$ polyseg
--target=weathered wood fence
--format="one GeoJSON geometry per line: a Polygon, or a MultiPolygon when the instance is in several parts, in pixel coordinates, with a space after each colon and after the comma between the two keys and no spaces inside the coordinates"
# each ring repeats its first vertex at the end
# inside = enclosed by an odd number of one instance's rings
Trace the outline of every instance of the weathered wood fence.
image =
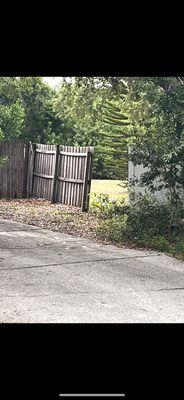
{"type": "Polygon", "coordinates": [[[28,154],[28,150],[29,144],[27,143],[14,141],[14,142],[5,141],[0,143],[0,156],[6,156],[8,157],[7,161],[4,166],[0,168],[0,198],[13,198],[26,197],[27,193],[27,176],[28,154]]]}
{"type": "Polygon", "coordinates": [[[58,145],[51,145],[35,144],[20,142],[2,142],[0,145],[0,155],[8,155],[8,162],[0,171],[0,197],[4,197],[8,198],[15,197],[33,197],[47,199],[53,203],[57,202],[68,205],[79,207],[84,211],[88,211],[89,205],[89,197],[91,182],[93,147],[74,147],[58,145]]]}

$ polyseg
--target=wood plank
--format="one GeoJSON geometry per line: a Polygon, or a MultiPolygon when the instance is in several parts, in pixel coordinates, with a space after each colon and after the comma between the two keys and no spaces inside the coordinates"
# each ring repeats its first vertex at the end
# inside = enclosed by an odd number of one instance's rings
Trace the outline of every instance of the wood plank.
{"type": "Polygon", "coordinates": [[[30,196],[38,197],[39,187],[39,180],[35,175],[34,177],[34,173],[38,172],[38,165],[39,161],[38,159],[39,157],[37,152],[36,154],[37,144],[35,144],[35,150],[34,161],[33,174],[32,172],[33,178],[33,188],[32,195],[30,196]]]}
{"type": "MultiPolygon", "coordinates": [[[[81,161],[81,157],[77,158],[76,159],[76,175],[77,179],[80,179],[80,171],[81,161]]],[[[76,191],[75,206],[78,206],[80,193],[80,188],[78,184],[76,184],[76,191]]],[[[79,153],[80,153],[80,147],[76,147],[76,152],[79,153]]]]}
{"type": "MultiPolygon", "coordinates": [[[[58,169],[58,173],[61,177],[62,175],[65,176],[65,171],[64,173],[65,165],[65,157],[64,155],[60,155],[61,157],[61,166],[59,171],[58,169]]],[[[64,187],[65,183],[64,181],[61,185],[60,183],[60,201],[63,205],[64,203],[64,187]]]]}
{"type": "Polygon", "coordinates": [[[56,201],[56,190],[57,174],[58,158],[59,149],[59,145],[56,145],[55,148],[55,153],[53,161],[53,177],[52,186],[51,199],[51,203],[55,203],[56,201]]]}
{"type": "MultiPolygon", "coordinates": [[[[51,167],[51,163],[53,155],[47,153],[42,156],[44,156],[45,168],[45,172],[44,170],[45,175],[53,176],[53,174],[50,174],[51,167]]],[[[44,195],[43,197],[48,200],[49,198],[49,181],[51,180],[47,180],[43,179],[44,189],[44,195]]],[[[50,151],[50,147],[51,146],[47,145],[47,151],[50,151]]],[[[52,179],[53,181],[53,178],[52,179]]]]}
{"type": "MultiPolygon", "coordinates": [[[[72,194],[71,205],[73,206],[75,205],[76,189],[76,181],[75,183],[76,177],[75,173],[76,167],[76,159],[77,159],[76,157],[72,157],[73,164],[72,165],[72,178],[74,182],[73,181],[72,188],[72,194]]],[[[75,152],[76,154],[76,149],[74,146],[72,152],[75,152]]]]}
{"type": "MultiPolygon", "coordinates": [[[[36,153],[36,155],[38,162],[37,170],[39,174],[40,175],[45,175],[44,160],[44,155],[41,151],[41,153],[36,153]]],[[[42,176],[39,176],[37,180],[37,186],[38,184],[37,192],[37,196],[40,198],[44,198],[44,179],[43,181],[42,176]]],[[[42,150],[43,145],[40,145],[42,150]]]]}
{"type": "MultiPolygon", "coordinates": [[[[13,198],[14,197],[13,188],[13,182],[15,178],[15,175],[14,176],[14,179],[13,176],[13,168],[12,168],[14,163],[13,156],[13,148],[10,142],[9,157],[9,167],[8,171],[9,177],[9,198],[13,198]]],[[[14,169],[14,173],[15,174],[15,170],[14,169]]]]}
{"type": "MultiPolygon", "coordinates": [[[[72,157],[69,155],[68,158],[68,189],[67,204],[70,205],[72,204],[70,202],[71,198],[71,184],[70,180],[71,176],[71,161],[72,157]]],[[[72,147],[69,146],[69,154],[70,154],[72,147]]]]}
{"type": "MultiPolygon", "coordinates": [[[[48,152],[45,156],[47,160],[46,169],[46,173],[51,176],[54,176],[53,167],[54,158],[54,154],[50,154],[48,152]]],[[[53,179],[52,177],[52,180],[46,180],[45,183],[45,197],[47,200],[51,200],[51,195],[49,183],[51,183],[51,187],[52,187],[53,179]]],[[[54,151],[50,149],[50,145],[48,145],[48,150],[46,151],[54,151]]]]}
{"type": "Polygon", "coordinates": [[[84,183],[83,187],[82,202],[81,208],[84,212],[88,211],[87,208],[87,189],[88,175],[88,171],[90,159],[90,152],[88,149],[86,156],[85,168],[84,173],[84,183]]]}
{"type": "MultiPolygon", "coordinates": [[[[75,182],[72,181],[75,180],[74,177],[74,169],[75,161],[75,157],[71,157],[71,203],[70,201],[71,206],[73,206],[74,192],[75,182]]],[[[73,146],[72,151],[76,150],[75,149],[73,146]]]]}
{"type": "MultiPolygon", "coordinates": [[[[47,162],[46,163],[46,168],[45,173],[48,175],[53,177],[54,176],[53,168],[54,154],[49,154],[48,152],[45,156],[47,162]]],[[[52,189],[53,179],[52,177],[52,180],[46,180],[45,183],[45,197],[47,200],[51,200],[51,195],[52,193],[50,191],[50,183],[52,189]]],[[[47,151],[52,151],[50,145],[48,145],[47,151]]]]}
{"type": "Polygon", "coordinates": [[[41,145],[41,151],[40,155],[41,159],[40,168],[40,173],[42,174],[41,181],[41,190],[40,197],[44,199],[46,199],[46,182],[44,176],[44,175],[48,176],[46,175],[50,176],[51,175],[47,174],[48,169],[47,166],[48,158],[46,153],[43,153],[43,151],[47,151],[48,150],[48,146],[46,145],[41,145]]]}
{"type": "Polygon", "coordinates": [[[93,155],[94,152],[91,152],[90,150],[90,159],[88,169],[88,173],[87,188],[87,211],[89,210],[90,194],[91,188],[92,172],[93,155]]]}
{"type": "MultiPolygon", "coordinates": [[[[38,149],[37,147],[36,152],[36,153],[49,154],[53,154],[54,156],[55,152],[54,150],[50,150],[38,149]]],[[[43,144],[42,146],[44,146],[43,144]]]]}
{"type": "Polygon", "coordinates": [[[82,184],[85,182],[82,180],[70,178],[66,178],[58,176],[57,179],[61,181],[66,182],[77,183],[82,184]]]}
{"type": "MultiPolygon", "coordinates": [[[[62,181],[61,181],[57,179],[57,189],[56,194],[57,202],[62,202],[61,195],[62,197],[62,185],[63,185],[62,181]]],[[[63,173],[63,156],[59,154],[58,155],[58,162],[57,177],[61,174],[63,173]]],[[[60,145],[59,148],[60,150],[60,145]]]]}
{"type": "Polygon", "coordinates": [[[84,166],[86,158],[86,154],[85,147],[80,147],[80,152],[83,152],[85,155],[85,157],[81,157],[80,159],[79,168],[79,176],[81,180],[82,178],[83,182],[83,185],[78,188],[78,202],[77,206],[80,207],[81,207],[82,197],[83,187],[84,183],[84,166]]]}
{"type": "MultiPolygon", "coordinates": [[[[2,195],[3,189],[2,191],[3,187],[3,178],[2,171],[2,167],[0,167],[0,198],[4,197],[2,195]]],[[[2,156],[2,143],[0,143],[0,156],[2,156]]]]}
{"type": "MultiPolygon", "coordinates": [[[[7,142],[6,145],[6,153],[9,158],[8,163],[6,165],[6,198],[10,198],[10,166],[11,150],[11,142],[7,142]]],[[[14,176],[15,181],[17,181],[17,173],[15,173],[14,176]]]]}
{"type": "Polygon", "coordinates": [[[31,153],[31,161],[30,176],[30,196],[34,195],[33,194],[34,184],[34,173],[33,175],[35,164],[35,156],[36,144],[32,144],[31,153]]]}
{"type": "MultiPolygon", "coordinates": [[[[66,187],[67,185],[65,181],[63,183],[62,201],[62,204],[66,204],[65,203],[66,187]]],[[[63,176],[66,177],[67,175],[66,176],[67,172],[67,156],[63,154],[64,160],[64,167],[63,176]]]]}
{"type": "MultiPolygon", "coordinates": [[[[68,182],[65,182],[65,201],[64,205],[65,203],[67,206],[68,194],[68,182]]],[[[69,168],[67,167],[69,167],[68,160],[68,155],[65,155],[66,159],[66,178],[68,178],[68,172],[69,168]]],[[[70,146],[66,146],[66,150],[67,150],[66,152],[68,153],[68,147],[70,146]]]]}
{"type": "MultiPolygon", "coordinates": [[[[61,174],[62,174],[63,168],[63,158],[60,154],[61,144],[59,147],[58,161],[58,165],[57,176],[61,174]]],[[[57,202],[63,203],[62,202],[62,198],[61,200],[62,194],[62,182],[60,182],[57,178],[57,202]]]]}
{"type": "MultiPolygon", "coordinates": [[[[50,158],[53,156],[51,155],[47,153],[41,155],[43,155],[43,159],[44,175],[46,175],[51,176],[50,171],[50,158]]],[[[43,187],[43,195],[42,193],[43,198],[48,200],[48,182],[50,182],[46,179],[42,179],[43,187]]],[[[44,147],[46,146],[46,151],[49,151],[49,145],[46,145],[44,147]]],[[[52,178],[53,180],[53,177],[52,178]]]]}
{"type": "Polygon", "coordinates": [[[23,179],[23,196],[26,197],[27,197],[27,187],[28,171],[28,164],[29,158],[28,160],[29,152],[29,143],[24,143],[24,162],[23,179]]]}
{"type": "MultiPolygon", "coordinates": [[[[62,155],[70,156],[73,157],[71,156],[78,157],[85,157],[86,155],[86,153],[78,153],[80,152],[75,153],[73,150],[72,152],[66,151],[67,152],[63,151],[58,152],[62,155]]],[[[78,147],[77,147],[78,149],[80,148],[78,147]]],[[[74,150],[74,147],[73,148],[74,150]]]]}
{"type": "MultiPolygon", "coordinates": [[[[6,181],[7,183],[6,176],[7,176],[6,171],[6,164],[3,168],[3,197],[7,198],[6,197],[6,181]]],[[[3,144],[3,155],[7,155],[6,152],[6,144],[5,142],[1,143],[3,144]]]]}

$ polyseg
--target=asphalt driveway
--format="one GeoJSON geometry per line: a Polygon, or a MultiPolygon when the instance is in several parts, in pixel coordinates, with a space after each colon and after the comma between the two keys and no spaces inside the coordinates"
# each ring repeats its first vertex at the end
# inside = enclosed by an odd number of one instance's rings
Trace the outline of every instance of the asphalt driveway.
{"type": "Polygon", "coordinates": [[[0,322],[9,322],[42,323],[46,322],[55,323],[67,322],[72,323],[82,322],[86,323],[137,322],[147,323],[166,322],[184,322],[184,263],[167,256],[152,252],[135,250],[94,243],[82,238],[45,230],[39,228],[5,220],[0,220],[0,322]]]}

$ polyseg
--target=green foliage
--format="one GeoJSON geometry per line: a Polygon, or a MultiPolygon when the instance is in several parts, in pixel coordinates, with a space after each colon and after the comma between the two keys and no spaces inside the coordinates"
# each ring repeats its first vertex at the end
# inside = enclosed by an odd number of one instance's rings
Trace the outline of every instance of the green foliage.
{"type": "Polygon", "coordinates": [[[101,237],[106,239],[107,240],[112,241],[116,243],[120,243],[124,241],[124,238],[122,234],[122,229],[123,231],[126,227],[126,219],[125,215],[121,215],[123,216],[110,216],[112,217],[104,220],[103,219],[100,225],[98,226],[96,230],[98,235],[101,237]]]}
{"type": "MultiPolygon", "coordinates": [[[[124,139],[123,132],[123,127],[110,122],[109,112],[113,115],[111,108],[117,107],[118,100],[116,99],[117,93],[116,89],[117,83],[116,79],[110,78],[83,78],[74,78],[72,82],[64,82],[61,86],[55,97],[53,104],[54,109],[64,126],[68,136],[64,138],[66,144],[70,145],[91,146],[95,146],[93,174],[95,178],[122,178],[127,175],[127,146],[124,139]]],[[[125,93],[125,85],[122,83],[122,89],[125,93]]],[[[116,108],[115,110],[116,114],[116,118],[118,118],[116,108]]]]}
{"type": "Polygon", "coordinates": [[[19,95],[19,88],[18,81],[16,77],[0,77],[0,104],[2,105],[6,105],[6,106],[10,105],[16,101],[19,95]]]}
{"type": "Polygon", "coordinates": [[[0,159],[0,169],[7,163],[8,159],[8,157],[6,156],[1,156],[0,159]]]}
{"type": "Polygon", "coordinates": [[[14,140],[17,138],[21,137],[21,130],[22,132],[24,122],[25,114],[24,110],[21,105],[19,99],[12,104],[10,105],[0,105],[0,126],[2,134],[2,138],[8,140],[14,140]]]}
{"type": "Polygon", "coordinates": [[[99,214],[104,217],[108,217],[112,215],[120,214],[122,207],[123,204],[124,206],[125,200],[123,197],[119,199],[112,199],[108,194],[98,193],[91,193],[90,198],[90,208],[94,213],[99,214]]]}
{"type": "Polygon", "coordinates": [[[141,235],[143,236],[137,240],[137,244],[151,248],[156,249],[159,251],[164,252],[170,252],[170,243],[165,237],[161,235],[157,235],[151,236],[150,233],[148,234],[141,235]]]}
{"type": "Polygon", "coordinates": [[[127,128],[130,136],[129,144],[131,149],[130,154],[130,160],[136,165],[142,165],[147,169],[142,175],[139,184],[148,187],[152,193],[161,189],[168,189],[171,201],[177,201],[179,194],[179,190],[184,188],[184,97],[184,84],[174,77],[161,78],[141,78],[129,79],[129,91],[125,103],[124,108],[129,115],[131,122],[127,128]]]}
{"type": "Polygon", "coordinates": [[[106,101],[103,106],[102,113],[102,119],[104,123],[103,128],[99,131],[101,140],[101,144],[99,141],[98,147],[103,155],[108,172],[109,178],[116,179],[116,178],[125,179],[127,178],[128,157],[127,148],[127,139],[126,128],[129,123],[128,119],[125,115],[121,113],[120,102],[116,100],[112,101],[106,101]]]}
{"type": "Polygon", "coordinates": [[[175,254],[180,254],[180,258],[184,260],[184,237],[182,238],[183,237],[179,237],[177,242],[176,242],[174,251],[172,252],[175,254]]]}
{"type": "Polygon", "coordinates": [[[0,77],[0,140],[4,139],[8,140],[13,139],[20,137],[23,127],[24,123],[25,113],[20,101],[19,96],[17,79],[8,77],[0,77]]]}
{"type": "Polygon", "coordinates": [[[19,89],[19,97],[23,108],[25,112],[25,121],[24,126],[22,132],[22,138],[34,142],[39,142],[43,143],[47,142],[49,137],[57,134],[60,129],[61,123],[54,113],[52,103],[54,92],[50,89],[48,85],[44,83],[41,77],[21,77],[18,79],[19,89]]]}
{"type": "Polygon", "coordinates": [[[18,78],[8,77],[0,77],[0,127],[1,139],[14,140],[18,138],[21,140],[28,140],[34,142],[40,142],[44,143],[49,141],[50,137],[57,136],[62,129],[62,124],[60,119],[56,115],[53,109],[53,102],[54,92],[50,89],[48,85],[44,83],[41,77],[22,77],[18,78]]]}
{"type": "MultiPolygon", "coordinates": [[[[181,202],[177,204],[177,207],[169,202],[167,203],[160,203],[152,196],[141,196],[137,201],[129,204],[123,203],[114,208],[107,201],[103,203],[103,207],[101,213],[101,224],[97,231],[99,235],[107,240],[111,240],[118,243],[122,243],[126,242],[130,244],[134,243],[136,245],[156,249],[160,251],[164,251],[178,256],[179,258],[184,259],[184,253],[183,249],[184,239],[184,204],[181,202]]],[[[100,206],[96,205],[100,211],[100,206]]]]}

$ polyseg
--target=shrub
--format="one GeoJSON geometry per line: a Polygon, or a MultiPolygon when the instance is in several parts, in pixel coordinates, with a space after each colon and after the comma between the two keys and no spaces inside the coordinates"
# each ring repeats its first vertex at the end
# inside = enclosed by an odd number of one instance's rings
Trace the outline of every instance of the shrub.
{"type": "Polygon", "coordinates": [[[115,216],[110,218],[109,218],[102,222],[100,226],[97,229],[97,234],[102,237],[108,239],[106,240],[111,240],[115,242],[119,242],[123,240],[124,238],[124,234],[123,236],[124,231],[126,228],[126,216],[115,216]]]}
{"type": "Polygon", "coordinates": [[[99,232],[105,237],[116,241],[126,239],[139,243],[152,245],[157,247],[161,250],[165,250],[171,237],[174,239],[178,234],[183,235],[184,231],[184,224],[182,219],[184,216],[184,206],[181,202],[177,207],[169,203],[161,203],[152,196],[141,196],[136,202],[132,202],[128,205],[122,204],[118,206],[115,204],[107,214],[108,220],[101,224],[99,232]]]}
{"type": "Polygon", "coordinates": [[[181,253],[183,260],[184,258],[184,238],[180,238],[180,240],[176,243],[175,248],[175,253],[181,253]]]}
{"type": "Polygon", "coordinates": [[[137,242],[138,244],[146,246],[150,248],[155,248],[160,251],[165,251],[170,252],[170,243],[166,238],[166,237],[160,235],[152,236],[149,234],[144,234],[137,242]]]}
{"type": "Polygon", "coordinates": [[[145,233],[149,232],[152,236],[157,235],[168,234],[170,230],[171,213],[170,208],[168,204],[160,203],[153,197],[141,196],[139,200],[131,204],[130,205],[126,212],[127,216],[126,230],[126,234],[130,237],[141,237],[145,233]]]}
{"type": "Polygon", "coordinates": [[[102,217],[111,217],[109,216],[124,214],[124,206],[125,200],[124,198],[115,200],[110,198],[109,195],[101,193],[100,194],[94,193],[93,192],[90,196],[90,205],[91,211],[95,213],[96,214],[101,214],[102,217]]]}

